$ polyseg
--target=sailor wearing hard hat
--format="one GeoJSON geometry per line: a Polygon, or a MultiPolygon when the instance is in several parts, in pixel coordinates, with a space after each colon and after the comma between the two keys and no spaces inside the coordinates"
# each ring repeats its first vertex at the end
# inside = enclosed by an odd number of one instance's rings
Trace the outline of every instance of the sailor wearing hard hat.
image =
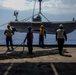
{"type": "Polygon", "coordinates": [[[6,40],[7,50],[9,51],[10,50],[9,45],[10,44],[12,51],[13,49],[13,44],[12,39],[12,35],[14,35],[14,33],[10,27],[10,23],[9,25],[8,23],[7,28],[4,33],[6,36],[6,40]]]}
{"type": "Polygon", "coordinates": [[[63,46],[64,44],[64,40],[67,40],[67,36],[65,30],[63,29],[63,25],[61,23],[59,26],[59,29],[57,29],[56,34],[56,39],[58,44],[59,54],[62,55],[63,46]]]}

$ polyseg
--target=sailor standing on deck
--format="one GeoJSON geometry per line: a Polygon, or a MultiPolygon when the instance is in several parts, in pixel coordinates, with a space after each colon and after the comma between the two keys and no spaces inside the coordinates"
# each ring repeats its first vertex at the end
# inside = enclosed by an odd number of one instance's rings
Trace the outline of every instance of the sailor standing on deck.
{"type": "Polygon", "coordinates": [[[24,44],[27,38],[27,42],[28,52],[30,54],[32,54],[33,47],[32,43],[33,45],[33,36],[32,27],[30,26],[28,27],[28,31],[24,40],[24,44]]]}
{"type": "Polygon", "coordinates": [[[6,40],[7,50],[9,51],[10,50],[9,45],[10,42],[11,48],[13,51],[13,46],[12,39],[12,35],[14,35],[14,33],[12,29],[11,29],[9,24],[8,23],[7,28],[4,33],[6,36],[6,40]]]}
{"type": "Polygon", "coordinates": [[[44,48],[44,35],[46,39],[46,33],[45,29],[43,25],[42,26],[41,24],[39,29],[35,29],[32,31],[38,31],[39,33],[39,46],[43,48],[44,48]]]}
{"type": "Polygon", "coordinates": [[[59,26],[59,29],[57,29],[56,34],[56,40],[58,44],[59,54],[62,55],[63,46],[64,44],[64,40],[67,40],[67,36],[65,30],[63,29],[63,25],[61,23],[59,26]]]}
{"type": "Polygon", "coordinates": [[[39,46],[43,48],[44,48],[44,34],[46,39],[46,32],[43,25],[41,25],[39,31],[39,46]]]}

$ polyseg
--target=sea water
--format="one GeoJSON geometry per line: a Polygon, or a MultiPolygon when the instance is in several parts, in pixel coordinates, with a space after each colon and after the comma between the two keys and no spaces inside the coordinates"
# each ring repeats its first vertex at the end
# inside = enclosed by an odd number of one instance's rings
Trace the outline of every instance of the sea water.
{"type": "MultiPolygon", "coordinates": [[[[13,44],[16,45],[20,45],[24,40],[26,36],[26,33],[15,32],[15,33],[12,38],[13,40],[13,44]]],[[[65,44],[76,45],[76,30],[74,30],[74,31],[68,34],[67,35],[67,41],[65,41],[65,44]]],[[[56,45],[57,44],[56,40],[55,36],[56,38],[55,34],[47,34],[45,40],[44,38],[44,43],[48,45],[56,45]]],[[[5,45],[6,43],[6,36],[4,34],[4,30],[0,30],[0,45],[5,45]]],[[[38,45],[39,41],[39,34],[37,33],[32,34],[34,35],[33,44],[36,45],[34,44],[38,45]]],[[[25,43],[26,45],[26,42],[25,43]]]]}

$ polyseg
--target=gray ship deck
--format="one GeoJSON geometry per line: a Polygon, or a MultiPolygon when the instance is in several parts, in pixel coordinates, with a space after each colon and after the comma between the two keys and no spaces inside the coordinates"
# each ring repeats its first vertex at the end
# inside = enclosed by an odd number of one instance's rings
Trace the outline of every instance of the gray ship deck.
{"type": "Polygon", "coordinates": [[[23,47],[21,46],[20,48],[20,46],[16,48],[15,47],[17,46],[14,46],[15,50],[14,48],[14,51],[9,51],[8,53],[6,46],[0,46],[0,75],[76,75],[76,47],[64,47],[63,51],[64,55],[62,56],[61,57],[58,53],[58,51],[57,47],[47,47],[43,48],[35,47],[33,49],[33,54],[30,55],[27,53],[28,51],[26,46],[23,52],[23,47]]]}

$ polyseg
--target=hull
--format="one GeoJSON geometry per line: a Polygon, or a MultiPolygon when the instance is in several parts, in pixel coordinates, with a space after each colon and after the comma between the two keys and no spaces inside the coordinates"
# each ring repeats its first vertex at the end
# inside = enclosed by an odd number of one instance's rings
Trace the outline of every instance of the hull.
{"type": "MultiPolygon", "coordinates": [[[[44,25],[45,29],[47,34],[55,34],[57,29],[58,29],[60,24],[63,24],[64,28],[67,34],[68,33],[69,33],[75,30],[76,28],[76,21],[72,21],[60,22],[41,22],[43,23],[39,22],[23,22],[13,21],[15,22],[10,22],[10,25],[15,28],[18,32],[27,32],[27,28],[28,26],[32,26],[32,29],[39,29],[41,24],[44,25]]],[[[35,33],[37,33],[36,31],[35,33]]]]}

